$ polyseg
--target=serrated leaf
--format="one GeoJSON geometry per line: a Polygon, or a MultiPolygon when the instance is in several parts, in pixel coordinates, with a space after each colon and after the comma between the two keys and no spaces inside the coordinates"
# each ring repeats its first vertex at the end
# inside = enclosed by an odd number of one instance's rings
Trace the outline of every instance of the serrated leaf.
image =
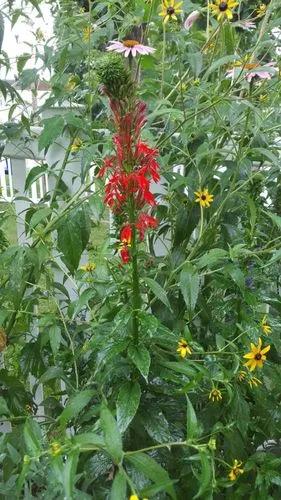
{"type": "Polygon", "coordinates": [[[129,357],[139,370],[140,372],[146,380],[148,376],[150,367],[151,359],[149,352],[144,346],[140,345],[131,345],[128,349],[128,355],[129,357]]]}
{"type": "Polygon", "coordinates": [[[198,298],[199,290],[199,276],[195,269],[191,264],[187,263],[183,268],[180,274],[180,286],[183,297],[187,307],[188,312],[190,313],[194,310],[198,298]]]}
{"type": "Polygon", "coordinates": [[[127,497],[127,485],[126,478],[123,474],[122,472],[118,471],[114,478],[114,480],[111,488],[109,500],[125,500],[127,497]]]}
{"type": "Polygon", "coordinates": [[[40,135],[38,139],[38,147],[39,151],[48,148],[54,141],[56,139],[62,134],[65,123],[63,118],[60,116],[56,116],[44,120],[44,128],[40,135]]]}
{"type": "Polygon", "coordinates": [[[206,252],[203,256],[199,258],[196,264],[197,268],[200,269],[204,267],[210,267],[215,264],[219,261],[227,257],[229,253],[225,250],[219,248],[215,248],[206,252]]]}
{"type": "Polygon", "coordinates": [[[186,394],[187,406],[187,422],[186,437],[187,441],[191,440],[197,437],[199,433],[198,423],[196,414],[192,404],[190,400],[186,394]]]}
{"type": "MultiPolygon", "coordinates": [[[[126,455],[125,459],[146,477],[153,481],[157,486],[159,482],[162,488],[164,482],[170,483],[170,478],[168,474],[164,468],[160,465],[152,458],[144,453],[139,452],[132,455],[126,455]]],[[[176,500],[176,494],[173,485],[169,485],[164,487],[164,489],[169,496],[174,500],[176,500]]]]}
{"type": "Polygon", "coordinates": [[[154,280],[149,278],[145,278],[145,280],[144,280],[147,285],[158,299],[171,310],[171,306],[167,297],[166,293],[159,283],[154,280]]]}
{"type": "Polygon", "coordinates": [[[79,264],[82,253],[86,247],[90,237],[91,225],[90,218],[88,212],[88,207],[83,206],[74,210],[67,216],[63,218],[57,230],[58,234],[58,249],[62,252],[63,256],[62,259],[71,273],[74,273],[79,264]]]}
{"type": "Polygon", "coordinates": [[[62,412],[58,418],[62,425],[66,425],[70,421],[74,419],[85,407],[90,401],[95,393],[95,391],[91,389],[87,389],[78,393],[71,397],[67,405],[62,412]]]}
{"type": "Polygon", "coordinates": [[[116,421],[104,402],[102,405],[100,419],[101,417],[101,425],[103,430],[106,449],[116,464],[120,463],[122,459],[123,455],[122,446],[122,439],[116,421]]]}
{"type": "Polygon", "coordinates": [[[120,432],[123,433],[127,428],[130,423],[134,417],[138,409],[141,395],[141,390],[140,386],[138,382],[125,382],[121,387],[118,395],[117,402],[117,422],[120,432]]]}
{"type": "Polygon", "coordinates": [[[33,419],[30,418],[26,420],[23,431],[25,443],[27,448],[28,453],[32,456],[36,456],[40,451],[42,447],[42,435],[40,425],[33,419]]]}

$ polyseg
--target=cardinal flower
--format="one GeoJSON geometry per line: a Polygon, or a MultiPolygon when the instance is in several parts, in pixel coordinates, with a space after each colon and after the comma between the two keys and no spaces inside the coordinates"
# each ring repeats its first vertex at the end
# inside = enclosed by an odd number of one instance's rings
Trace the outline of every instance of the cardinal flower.
{"type": "Polygon", "coordinates": [[[123,40],[122,42],[120,41],[109,41],[110,45],[108,46],[106,50],[109,51],[113,51],[119,53],[123,53],[125,57],[131,56],[135,58],[137,54],[144,55],[148,55],[154,53],[156,49],[153,48],[142,44],[139,41],[135,40],[123,40]]]}
{"type": "Polygon", "coordinates": [[[130,246],[132,239],[132,229],[131,225],[127,224],[121,229],[120,238],[121,242],[126,245],[130,246]]]}
{"type": "Polygon", "coordinates": [[[150,228],[156,228],[158,224],[158,222],[156,218],[147,214],[143,213],[141,213],[138,218],[137,222],[136,223],[136,227],[139,232],[140,239],[143,240],[144,238],[145,231],[150,228]]]}
{"type": "Polygon", "coordinates": [[[120,256],[122,260],[123,263],[126,264],[130,262],[131,258],[128,246],[124,245],[122,245],[120,249],[120,256]]]}

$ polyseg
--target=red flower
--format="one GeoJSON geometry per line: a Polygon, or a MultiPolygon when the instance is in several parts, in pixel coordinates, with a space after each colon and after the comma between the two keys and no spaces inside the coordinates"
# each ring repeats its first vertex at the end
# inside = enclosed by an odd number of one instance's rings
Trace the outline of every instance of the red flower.
{"type": "Polygon", "coordinates": [[[129,248],[125,245],[121,247],[120,252],[120,256],[124,264],[126,264],[130,262],[131,258],[129,251],[129,248]]]}
{"type": "Polygon", "coordinates": [[[138,229],[140,238],[142,240],[144,239],[144,235],[146,230],[150,228],[156,228],[158,224],[158,222],[156,218],[147,214],[143,213],[141,213],[138,218],[137,222],[136,223],[136,228],[138,229]]]}
{"type": "Polygon", "coordinates": [[[120,239],[122,243],[126,245],[130,245],[132,240],[132,229],[131,225],[127,224],[121,230],[120,235],[120,239]]]}

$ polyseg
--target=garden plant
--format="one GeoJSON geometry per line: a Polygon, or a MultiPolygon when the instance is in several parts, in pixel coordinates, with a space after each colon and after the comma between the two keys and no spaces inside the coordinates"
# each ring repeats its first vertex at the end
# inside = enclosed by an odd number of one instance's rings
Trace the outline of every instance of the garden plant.
{"type": "MultiPolygon", "coordinates": [[[[12,233],[17,224],[12,202],[1,201],[0,238],[0,420],[10,426],[0,436],[0,497],[4,499],[155,500],[223,499],[278,500],[281,494],[280,334],[281,330],[281,220],[280,101],[281,9],[279,1],[236,0],[106,0],[8,1],[1,6],[0,43],[12,25],[42,16],[41,7],[48,4],[54,23],[54,34],[49,40],[40,29],[25,37],[31,51],[18,56],[16,82],[0,80],[0,91],[9,108],[9,122],[0,124],[1,155],[13,140],[35,143],[43,156],[61,139],[65,145],[60,163],[39,160],[26,178],[24,219],[26,241],[14,243],[12,233]],[[30,88],[35,96],[43,79],[47,87],[45,103],[32,110],[22,99],[22,91],[30,88]],[[35,204],[29,197],[30,186],[46,173],[49,179],[49,191],[35,204]],[[42,388],[42,400],[38,402],[38,387],[42,388]]],[[[0,56],[1,69],[12,64],[3,49],[0,56]]]]}

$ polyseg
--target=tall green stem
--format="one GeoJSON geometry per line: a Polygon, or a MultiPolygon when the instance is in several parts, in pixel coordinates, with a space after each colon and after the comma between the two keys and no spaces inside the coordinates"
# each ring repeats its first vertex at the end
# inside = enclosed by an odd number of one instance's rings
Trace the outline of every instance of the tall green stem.
{"type": "Polygon", "coordinates": [[[129,218],[132,229],[132,240],[131,244],[132,264],[132,304],[133,306],[132,319],[133,337],[136,344],[138,343],[139,339],[139,318],[138,316],[141,304],[141,298],[139,281],[138,262],[138,250],[136,238],[135,217],[135,210],[133,205],[130,210],[129,218]]]}

